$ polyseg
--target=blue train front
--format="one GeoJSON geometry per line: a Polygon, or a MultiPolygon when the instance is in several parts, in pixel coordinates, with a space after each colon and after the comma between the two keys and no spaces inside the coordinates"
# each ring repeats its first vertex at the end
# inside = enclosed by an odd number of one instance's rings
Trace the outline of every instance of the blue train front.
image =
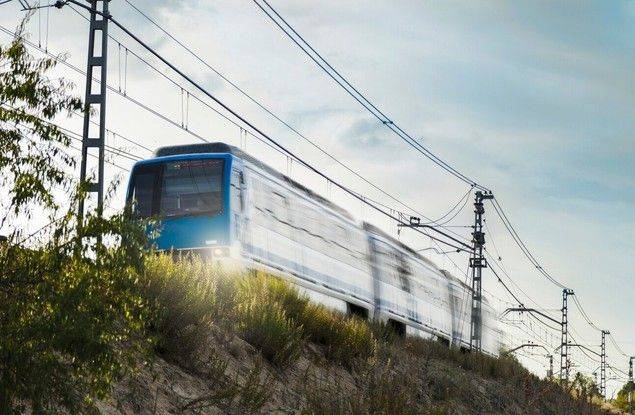
{"type": "Polygon", "coordinates": [[[130,203],[133,199],[135,215],[140,218],[158,218],[158,235],[151,240],[157,250],[191,251],[216,258],[237,257],[239,248],[236,243],[236,223],[242,203],[240,199],[241,160],[231,154],[229,147],[219,143],[211,145],[192,145],[161,148],[155,154],[155,158],[138,162],[133,168],[128,188],[127,199],[130,203]],[[239,198],[231,197],[231,183],[238,187],[234,192],[238,192],[239,198]]]}
{"type": "MultiPolygon", "coordinates": [[[[385,321],[390,324],[400,333],[437,339],[457,347],[469,346],[470,288],[412,249],[369,224],[357,222],[349,212],[239,149],[220,143],[167,147],[157,150],[155,158],[139,162],[134,166],[128,190],[128,202],[133,203],[139,218],[156,218],[159,223],[158,235],[151,240],[158,250],[194,252],[230,266],[268,271],[288,280],[313,301],[342,312],[385,321]]],[[[483,349],[490,354],[497,354],[502,341],[494,310],[484,302],[483,323],[483,349]]]]}

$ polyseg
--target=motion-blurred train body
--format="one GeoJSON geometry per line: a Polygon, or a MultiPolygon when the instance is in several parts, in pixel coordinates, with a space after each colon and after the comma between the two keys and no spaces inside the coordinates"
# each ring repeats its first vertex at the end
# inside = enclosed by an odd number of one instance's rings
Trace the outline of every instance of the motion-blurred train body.
{"type": "MultiPolygon", "coordinates": [[[[449,273],[440,269],[432,262],[371,224],[357,222],[348,212],[239,149],[223,143],[209,143],[159,148],[154,158],[137,162],[132,171],[127,196],[139,217],[156,217],[160,223],[160,232],[152,241],[159,250],[193,251],[231,265],[273,272],[289,280],[314,301],[343,312],[388,322],[400,333],[438,339],[455,347],[469,347],[471,300],[470,288],[449,273]]],[[[482,343],[483,351],[493,355],[498,354],[502,337],[494,310],[484,301],[482,343]]]]}

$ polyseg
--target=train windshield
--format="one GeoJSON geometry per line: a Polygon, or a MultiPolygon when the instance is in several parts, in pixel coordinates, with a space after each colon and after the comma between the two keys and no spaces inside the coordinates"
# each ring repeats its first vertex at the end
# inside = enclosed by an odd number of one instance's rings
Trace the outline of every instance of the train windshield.
{"type": "Polygon", "coordinates": [[[133,171],[131,201],[135,202],[135,212],[137,217],[144,218],[155,216],[161,218],[168,218],[199,215],[214,216],[222,213],[223,199],[223,177],[224,159],[188,159],[139,166],[133,171]]]}

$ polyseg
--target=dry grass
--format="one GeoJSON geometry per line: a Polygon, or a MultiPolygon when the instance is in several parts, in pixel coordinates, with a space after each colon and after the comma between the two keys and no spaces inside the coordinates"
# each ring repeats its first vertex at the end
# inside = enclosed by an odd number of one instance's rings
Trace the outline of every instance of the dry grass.
{"type": "Polygon", "coordinates": [[[156,351],[163,357],[195,372],[203,366],[208,369],[201,376],[212,385],[208,393],[186,402],[179,408],[204,412],[211,407],[235,413],[253,413],[277,410],[268,402],[284,400],[287,409],[307,414],[457,414],[461,413],[534,414],[604,413],[595,405],[590,407],[553,382],[538,379],[511,357],[494,358],[479,354],[464,353],[434,341],[415,338],[399,338],[384,324],[348,317],[312,303],[292,286],[281,279],[261,273],[228,274],[195,258],[174,262],[170,257],[158,256],[148,260],[144,294],[155,310],[148,327],[156,340],[156,351]],[[238,336],[255,348],[264,360],[243,348],[242,354],[233,354],[229,343],[209,334],[221,331],[234,340],[238,336]],[[245,359],[252,362],[246,374],[233,378],[227,375],[227,362],[244,366],[245,359]],[[302,378],[297,372],[306,370],[307,364],[314,372],[326,371],[332,374],[302,378]]]}
{"type": "Polygon", "coordinates": [[[283,368],[297,359],[307,340],[324,346],[327,356],[350,367],[356,359],[369,359],[375,352],[377,342],[369,325],[361,320],[333,312],[321,306],[310,303],[308,299],[285,281],[263,273],[227,274],[220,268],[193,257],[175,261],[168,255],[159,255],[149,259],[146,266],[145,298],[152,304],[154,310],[149,329],[156,337],[156,350],[164,356],[186,362],[203,347],[211,323],[234,331],[259,350],[266,359],[283,368]]]}

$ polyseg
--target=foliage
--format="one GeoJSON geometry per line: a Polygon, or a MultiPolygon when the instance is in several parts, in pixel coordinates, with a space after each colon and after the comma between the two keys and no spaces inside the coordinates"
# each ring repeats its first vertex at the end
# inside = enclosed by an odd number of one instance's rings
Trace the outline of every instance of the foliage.
{"type": "Polygon", "coordinates": [[[350,367],[359,359],[364,360],[373,356],[376,350],[377,343],[371,330],[366,322],[356,317],[348,317],[327,309],[323,305],[308,304],[302,315],[302,320],[305,330],[311,341],[326,346],[326,356],[334,359],[350,367]]]}
{"type": "Polygon", "coordinates": [[[616,407],[624,411],[632,410],[631,413],[635,413],[635,384],[633,381],[629,381],[621,388],[616,397],[613,403],[616,407]],[[631,395],[632,402],[629,408],[629,392],[631,395]]]}
{"type": "Polygon", "coordinates": [[[0,46],[0,186],[9,187],[10,204],[3,207],[5,211],[2,220],[3,224],[12,216],[22,213],[30,217],[34,211],[33,202],[53,211],[58,208],[51,189],[55,186],[70,190],[73,181],[65,171],[75,166],[75,159],[66,152],[71,140],[62,130],[48,122],[60,114],[83,109],[81,99],[69,95],[73,85],[63,79],[53,80],[48,77],[48,73],[55,65],[55,60],[50,58],[36,59],[29,55],[23,41],[23,29],[26,19],[18,29],[18,35],[9,46],[0,46]]]}
{"type": "Polygon", "coordinates": [[[432,356],[436,359],[440,359],[454,363],[463,369],[478,373],[483,376],[497,379],[504,378],[514,378],[523,375],[527,373],[526,369],[518,362],[516,358],[510,355],[498,357],[492,357],[484,354],[476,353],[466,353],[456,348],[449,348],[445,345],[439,342],[432,340],[413,337],[407,337],[403,344],[403,348],[407,351],[417,356],[425,357],[432,356]]]}
{"type": "Polygon", "coordinates": [[[149,256],[146,261],[145,272],[142,285],[143,296],[151,307],[150,318],[147,324],[150,333],[156,337],[155,350],[166,357],[188,363],[192,355],[198,352],[205,343],[210,324],[214,320],[219,323],[224,320],[219,317],[226,316],[233,303],[233,286],[220,267],[211,265],[196,257],[188,257],[176,263],[171,256],[166,254],[149,256]]]}
{"type": "Polygon", "coordinates": [[[259,349],[265,358],[280,366],[285,366],[297,360],[304,342],[304,337],[302,327],[288,315],[286,305],[296,305],[298,301],[293,301],[292,292],[288,286],[285,291],[276,279],[262,275],[243,278],[237,286],[237,297],[236,312],[238,320],[238,329],[241,337],[259,349]]]}
{"type": "Polygon", "coordinates": [[[139,293],[138,281],[144,266],[145,233],[142,227],[131,222],[125,211],[104,220],[91,214],[87,215],[79,235],[74,214],[80,192],[72,187],[73,181],[67,170],[75,165],[75,160],[66,152],[70,140],[61,130],[47,122],[61,113],[82,109],[81,100],[68,95],[72,85],[63,80],[53,81],[48,75],[55,62],[49,59],[35,59],[28,54],[23,43],[21,26],[18,37],[7,47],[0,47],[0,186],[9,189],[8,205],[2,206],[2,222],[22,216],[30,218],[37,214],[56,218],[37,243],[24,244],[32,241],[15,231],[0,248],[0,406],[0,413],[74,413],[91,412],[95,398],[105,397],[113,383],[131,367],[135,356],[145,345],[143,338],[144,303],[139,293]],[[68,211],[63,211],[53,196],[52,188],[60,185],[70,193],[68,211]],[[95,242],[100,239],[109,242],[108,246],[95,242]]]}

